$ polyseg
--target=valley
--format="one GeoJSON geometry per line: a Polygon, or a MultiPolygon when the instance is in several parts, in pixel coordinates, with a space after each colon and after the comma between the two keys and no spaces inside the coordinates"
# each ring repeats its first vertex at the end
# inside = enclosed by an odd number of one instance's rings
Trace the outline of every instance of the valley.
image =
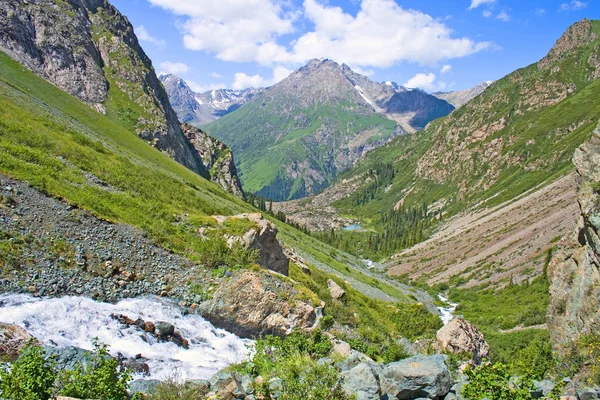
{"type": "MultiPolygon", "coordinates": [[[[449,82],[462,76],[446,58],[385,61],[375,66],[299,53],[308,39],[302,35],[285,46],[275,42],[300,27],[295,22],[321,8],[324,18],[302,28],[322,30],[309,40],[323,40],[324,21],[354,30],[356,21],[376,16],[365,11],[378,3],[393,22],[414,15],[448,45],[472,46],[459,57],[477,57],[490,43],[452,38],[451,19],[435,19],[390,0],[362,1],[357,15],[345,14],[346,8],[303,2],[304,14],[291,12],[287,3],[238,15],[232,2],[216,10],[187,3],[135,3],[164,22],[176,15],[177,35],[185,33],[178,57],[201,54],[205,61],[191,66],[156,57],[157,53],[174,54],[175,42],[150,35],[151,18],[136,26],[107,0],[7,0],[0,3],[0,356],[0,397],[10,400],[91,399],[131,400],[208,399],[247,400],[363,400],[406,399],[467,400],[592,399],[600,396],[600,237],[600,101],[600,21],[583,19],[570,25],[544,57],[501,78],[458,91],[449,82]],[[221,41],[239,29],[247,36],[273,24],[279,31],[265,33],[256,49],[250,40],[221,51],[207,29],[218,29],[221,41]],[[408,62],[436,72],[418,74],[403,85],[375,78],[408,62]],[[260,72],[271,67],[274,78],[237,71],[252,65],[260,72]],[[219,12],[220,20],[202,20],[204,12],[219,12]],[[202,75],[215,80],[208,86],[192,80],[202,75]],[[232,90],[218,82],[233,75],[232,90]],[[232,30],[227,17],[244,22],[232,30]],[[248,21],[267,15],[269,24],[248,21]],[[156,74],[154,63],[169,72],[156,74]],[[253,53],[262,61],[249,62],[253,53]]],[[[342,35],[333,39],[341,50],[347,38],[342,35]]],[[[399,55],[382,49],[380,55],[399,55]]]]}

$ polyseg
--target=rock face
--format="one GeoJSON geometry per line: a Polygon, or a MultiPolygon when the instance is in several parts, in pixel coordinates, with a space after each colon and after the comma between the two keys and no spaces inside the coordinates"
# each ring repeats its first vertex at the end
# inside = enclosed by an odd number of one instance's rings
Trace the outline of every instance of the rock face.
{"type": "Polygon", "coordinates": [[[196,154],[182,133],[177,117],[170,105],[165,91],[156,76],[150,60],[140,46],[129,21],[123,16],[107,0],[39,0],[35,1],[8,0],[0,2],[0,49],[31,70],[129,129],[135,130],[139,136],[187,167],[200,174],[206,174],[196,154]]]}
{"type": "Polygon", "coordinates": [[[421,355],[397,362],[388,364],[384,367],[380,376],[381,388],[382,393],[387,395],[389,399],[405,399],[428,398],[434,399],[442,397],[449,393],[453,383],[452,377],[445,363],[446,357],[442,355],[425,356],[421,355]]]}
{"type": "Polygon", "coordinates": [[[231,277],[228,285],[223,285],[216,291],[211,299],[201,304],[198,308],[202,315],[216,326],[225,329],[242,337],[249,337],[267,334],[284,335],[290,334],[294,329],[310,330],[317,326],[320,319],[320,310],[316,304],[307,304],[306,299],[300,298],[298,290],[290,283],[282,282],[266,272],[257,272],[241,271],[231,277]]]}
{"type": "Polygon", "coordinates": [[[266,219],[259,213],[253,213],[249,214],[242,214],[230,217],[218,216],[213,216],[220,224],[229,219],[246,219],[256,224],[256,228],[252,228],[241,236],[231,236],[227,238],[230,245],[236,242],[241,242],[243,246],[253,249],[258,251],[258,263],[263,267],[270,270],[287,276],[289,269],[289,260],[285,254],[282,246],[277,237],[277,228],[273,223],[266,219]]]}
{"type": "Polygon", "coordinates": [[[194,148],[201,159],[205,170],[209,173],[211,181],[215,182],[225,190],[241,198],[245,197],[244,196],[231,150],[223,143],[210,136],[206,132],[187,124],[182,124],[182,131],[189,142],[194,148]]]}
{"type": "Polygon", "coordinates": [[[19,326],[11,324],[0,323],[0,357],[10,360],[14,360],[18,357],[21,350],[31,343],[36,345],[37,340],[24,329],[19,326]]]}
{"type": "Polygon", "coordinates": [[[441,350],[445,350],[454,353],[471,353],[475,364],[480,364],[483,358],[489,357],[489,345],[485,340],[483,334],[470,322],[461,318],[455,318],[437,332],[436,336],[441,350]]]}
{"type": "Polygon", "coordinates": [[[578,198],[581,214],[576,228],[571,235],[564,239],[548,266],[548,274],[551,284],[550,290],[551,298],[547,319],[549,331],[555,348],[559,351],[566,351],[577,338],[586,333],[597,332],[600,328],[600,239],[598,235],[600,228],[600,125],[591,138],[576,151],[573,159],[580,181],[578,198]]]}
{"type": "Polygon", "coordinates": [[[194,92],[184,80],[175,75],[167,73],[159,74],[159,79],[163,84],[166,90],[171,104],[181,122],[197,126],[203,125],[213,121],[236,110],[249,101],[257,94],[261,92],[263,89],[250,88],[242,90],[220,89],[208,91],[201,93],[194,92]]]}
{"type": "Polygon", "coordinates": [[[357,400],[366,400],[379,399],[381,395],[381,391],[379,381],[379,374],[381,371],[381,366],[371,363],[363,362],[351,369],[340,373],[340,378],[342,381],[342,387],[346,393],[356,395],[357,400]]]}

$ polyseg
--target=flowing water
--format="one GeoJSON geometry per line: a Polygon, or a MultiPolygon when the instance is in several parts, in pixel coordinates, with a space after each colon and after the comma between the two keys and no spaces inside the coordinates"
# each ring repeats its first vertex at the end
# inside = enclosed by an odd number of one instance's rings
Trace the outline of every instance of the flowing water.
{"type": "Polygon", "coordinates": [[[184,315],[178,305],[165,299],[149,298],[126,299],[115,304],[101,303],[82,297],[47,298],[42,299],[24,295],[1,295],[0,300],[0,321],[20,325],[45,345],[74,346],[86,349],[92,349],[92,339],[96,337],[109,346],[110,353],[114,355],[118,352],[130,358],[138,354],[149,359],[150,379],[163,379],[171,375],[176,371],[183,379],[207,379],[229,364],[239,362],[247,358],[251,341],[241,339],[226,331],[218,329],[197,314],[184,315]],[[183,337],[189,340],[189,349],[184,349],[170,342],[158,343],[154,336],[143,332],[135,327],[125,327],[111,317],[111,314],[123,314],[135,320],[139,318],[152,322],[165,321],[173,324],[183,337]]]}
{"type": "Polygon", "coordinates": [[[437,307],[441,314],[440,317],[444,325],[447,325],[454,317],[454,313],[458,305],[457,303],[451,303],[448,298],[441,294],[437,294],[439,299],[447,305],[444,307],[437,307]]]}

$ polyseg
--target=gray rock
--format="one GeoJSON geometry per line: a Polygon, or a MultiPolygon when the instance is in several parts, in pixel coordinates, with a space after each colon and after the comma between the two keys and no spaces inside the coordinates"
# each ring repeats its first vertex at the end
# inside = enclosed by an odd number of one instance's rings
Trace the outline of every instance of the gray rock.
{"type": "Polygon", "coordinates": [[[128,384],[129,391],[132,393],[140,392],[141,393],[148,394],[153,393],[161,382],[160,380],[155,380],[151,379],[147,380],[143,379],[139,379],[134,381],[133,381],[128,384]]]}
{"type": "Polygon", "coordinates": [[[340,373],[340,378],[342,383],[342,387],[346,393],[350,395],[355,394],[358,400],[368,400],[379,399],[381,394],[378,376],[381,370],[381,366],[368,363],[361,363],[351,369],[340,373]]]}
{"type": "Polygon", "coordinates": [[[449,393],[453,383],[452,378],[446,364],[446,356],[440,355],[426,356],[421,355],[386,365],[380,375],[380,380],[382,393],[387,395],[391,399],[413,399],[419,397],[436,398],[445,396],[449,393]]]}
{"type": "Polygon", "coordinates": [[[335,367],[342,372],[352,369],[358,365],[362,363],[375,364],[373,360],[364,354],[353,350],[351,355],[347,358],[335,364],[335,367]]]}
{"type": "Polygon", "coordinates": [[[579,400],[593,400],[600,399],[600,389],[594,388],[585,388],[577,390],[577,393],[579,400]]]}
{"type": "Polygon", "coordinates": [[[155,324],[155,332],[157,336],[162,337],[173,335],[175,328],[173,324],[164,321],[160,321],[155,324]]]}

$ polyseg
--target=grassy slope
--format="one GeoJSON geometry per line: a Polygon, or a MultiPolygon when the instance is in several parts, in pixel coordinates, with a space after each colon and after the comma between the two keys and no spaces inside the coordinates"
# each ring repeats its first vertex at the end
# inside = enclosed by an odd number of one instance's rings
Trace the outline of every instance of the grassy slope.
{"type": "MultiPolygon", "coordinates": [[[[139,139],[136,135],[111,121],[25,69],[0,52],[0,172],[16,179],[28,181],[31,185],[53,196],[61,198],[102,218],[116,222],[131,224],[145,230],[154,241],[193,260],[201,260],[207,245],[196,233],[199,227],[215,224],[209,215],[220,214],[227,215],[257,210],[185,168],[139,139]],[[102,180],[111,190],[90,183],[88,179],[91,174],[102,180]],[[184,212],[189,215],[186,224],[173,224],[184,212]]],[[[366,284],[373,284],[373,278],[335,259],[350,258],[325,245],[314,243],[312,239],[284,224],[279,224],[281,236],[285,242],[312,259],[317,260],[311,288],[321,294],[327,294],[326,278],[332,277],[344,285],[351,294],[343,307],[333,308],[328,312],[335,318],[342,318],[340,311],[372,316],[364,324],[387,337],[401,330],[407,321],[390,322],[377,316],[387,314],[391,303],[370,298],[347,286],[343,281],[345,273],[366,284]],[[343,273],[328,275],[317,270],[321,259],[343,273]]],[[[395,307],[411,310],[408,321],[424,321],[425,328],[412,332],[411,336],[433,333],[431,327],[439,326],[439,320],[391,285],[379,284],[381,290],[401,301],[395,307]]],[[[351,260],[353,264],[360,264],[359,260],[351,260]]]]}

